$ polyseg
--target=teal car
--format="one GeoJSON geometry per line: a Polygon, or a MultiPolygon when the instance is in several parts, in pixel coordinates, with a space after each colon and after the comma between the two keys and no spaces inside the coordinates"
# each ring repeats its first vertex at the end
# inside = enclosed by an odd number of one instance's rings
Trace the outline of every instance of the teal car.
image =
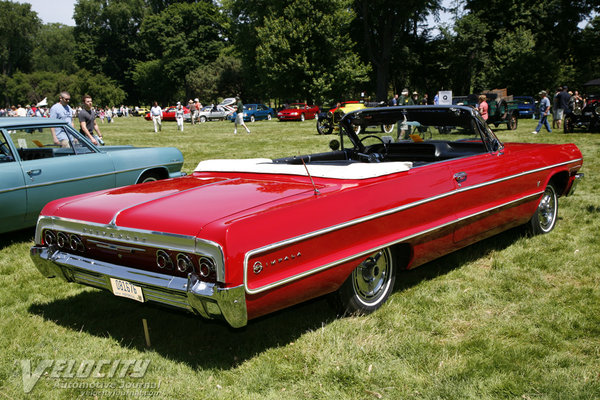
{"type": "Polygon", "coordinates": [[[0,118],[0,233],[21,229],[35,225],[40,211],[47,202],[59,198],[105,189],[185,175],[181,170],[183,159],[182,153],[176,148],[136,148],[132,146],[110,146],[98,147],[94,145],[84,136],[63,121],[43,118],[0,118]],[[64,131],[69,141],[63,141],[61,146],[53,142],[52,130],[56,132],[64,131]]]}

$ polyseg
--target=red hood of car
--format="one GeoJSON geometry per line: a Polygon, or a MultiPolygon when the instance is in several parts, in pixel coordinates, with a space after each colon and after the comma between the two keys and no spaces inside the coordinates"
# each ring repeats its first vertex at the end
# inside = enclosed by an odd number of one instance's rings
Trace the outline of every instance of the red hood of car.
{"type": "Polygon", "coordinates": [[[258,180],[247,178],[203,177],[193,176],[135,185],[56,200],[47,205],[42,214],[106,225],[112,223],[120,227],[195,236],[206,224],[233,215],[259,212],[264,208],[275,207],[280,204],[282,199],[305,193],[313,194],[313,187],[309,184],[295,182],[271,180],[258,180]]]}

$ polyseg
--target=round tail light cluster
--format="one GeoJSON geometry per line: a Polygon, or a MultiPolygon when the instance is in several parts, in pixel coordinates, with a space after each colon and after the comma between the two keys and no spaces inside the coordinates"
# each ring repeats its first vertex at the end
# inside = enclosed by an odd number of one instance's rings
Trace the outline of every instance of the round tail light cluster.
{"type": "Polygon", "coordinates": [[[177,267],[178,271],[183,272],[189,271],[187,270],[193,271],[193,263],[189,256],[186,255],[186,254],[180,253],[177,256],[177,267]]]}
{"type": "Polygon", "coordinates": [[[44,230],[44,240],[45,244],[49,246],[56,245],[57,238],[54,232],[50,230],[46,230],[45,232],[44,230]]]}
{"type": "Polygon", "coordinates": [[[173,263],[169,255],[166,251],[162,250],[158,250],[156,254],[156,265],[161,269],[172,269],[173,265],[173,263]]]}
{"type": "Polygon", "coordinates": [[[199,273],[201,277],[206,278],[210,276],[215,270],[215,266],[214,262],[211,258],[205,257],[200,257],[199,260],[199,273]]]}
{"type": "Polygon", "coordinates": [[[45,230],[43,233],[44,243],[48,246],[57,246],[59,249],[68,251],[77,252],[84,252],[86,249],[83,241],[79,235],[58,231],[60,232],[55,232],[51,230],[45,230]]]}

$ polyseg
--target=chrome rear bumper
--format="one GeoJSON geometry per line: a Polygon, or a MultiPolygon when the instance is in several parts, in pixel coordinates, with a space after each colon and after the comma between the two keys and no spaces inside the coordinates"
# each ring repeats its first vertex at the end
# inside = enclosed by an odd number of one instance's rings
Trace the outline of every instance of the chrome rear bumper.
{"type": "Polygon", "coordinates": [[[145,301],[157,303],[185,310],[209,319],[222,318],[235,328],[247,325],[247,316],[244,285],[224,289],[213,283],[203,282],[194,274],[189,274],[187,279],[120,266],[62,252],[49,247],[41,246],[33,246],[29,252],[35,265],[42,274],[47,277],[58,277],[70,282],[74,282],[107,290],[112,292],[110,277],[127,281],[142,288],[145,301]]]}

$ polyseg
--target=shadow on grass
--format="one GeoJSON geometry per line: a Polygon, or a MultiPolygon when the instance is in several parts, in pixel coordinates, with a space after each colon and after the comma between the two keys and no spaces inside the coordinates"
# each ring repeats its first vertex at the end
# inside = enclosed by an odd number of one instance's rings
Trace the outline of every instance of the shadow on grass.
{"type": "Polygon", "coordinates": [[[7,247],[19,242],[26,242],[33,241],[35,234],[35,227],[30,227],[32,228],[28,228],[12,232],[9,232],[0,234],[0,251],[7,247]]]}
{"type": "MultiPolygon", "coordinates": [[[[142,321],[144,317],[148,322],[151,341],[150,349],[167,358],[188,364],[194,368],[209,368],[230,369],[264,351],[291,343],[308,331],[317,330],[339,317],[324,296],[251,321],[246,327],[239,329],[230,328],[225,322],[207,320],[175,310],[170,310],[115,297],[104,291],[93,289],[85,289],[81,294],[43,304],[33,304],[28,311],[74,331],[82,331],[98,337],[105,337],[115,339],[124,347],[146,351],[142,321]]],[[[522,231],[511,230],[424,265],[412,271],[403,271],[398,278],[396,290],[404,290],[424,281],[444,275],[468,262],[479,258],[492,251],[504,249],[522,236],[522,231]]]]}
{"type": "Polygon", "coordinates": [[[401,271],[396,280],[395,290],[398,291],[404,290],[416,285],[423,281],[434,279],[439,276],[445,275],[455,269],[459,268],[465,264],[474,261],[483,257],[494,251],[500,251],[512,245],[513,243],[527,235],[526,230],[522,227],[517,227],[504,232],[468,246],[462,249],[444,256],[411,270],[401,271]]]}

